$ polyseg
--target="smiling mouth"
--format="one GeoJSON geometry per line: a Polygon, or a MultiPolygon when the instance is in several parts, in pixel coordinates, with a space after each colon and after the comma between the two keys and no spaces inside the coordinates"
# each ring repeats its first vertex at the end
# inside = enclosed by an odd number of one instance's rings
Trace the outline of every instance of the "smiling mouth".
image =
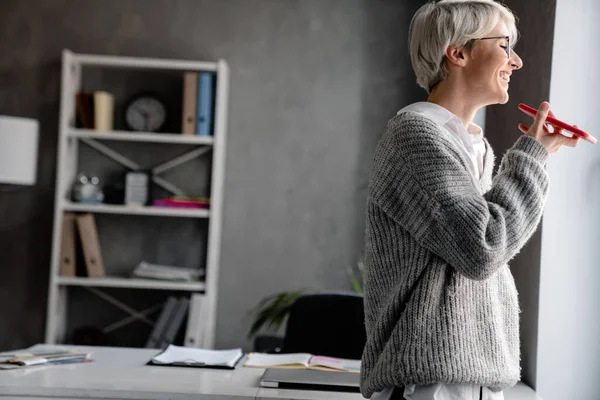
{"type": "Polygon", "coordinates": [[[510,83],[510,74],[506,72],[502,71],[499,75],[501,79],[508,83],[509,81],[510,83]]]}

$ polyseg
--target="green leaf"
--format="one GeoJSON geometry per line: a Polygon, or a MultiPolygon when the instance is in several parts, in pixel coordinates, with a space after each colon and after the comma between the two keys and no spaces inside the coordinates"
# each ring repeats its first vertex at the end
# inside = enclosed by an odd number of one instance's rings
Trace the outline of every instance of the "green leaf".
{"type": "Polygon", "coordinates": [[[261,300],[257,306],[250,312],[255,316],[248,333],[248,337],[249,339],[266,326],[269,330],[276,331],[280,328],[292,305],[300,296],[304,294],[305,290],[296,290],[298,291],[286,292],[282,292],[270,295],[261,300]]]}

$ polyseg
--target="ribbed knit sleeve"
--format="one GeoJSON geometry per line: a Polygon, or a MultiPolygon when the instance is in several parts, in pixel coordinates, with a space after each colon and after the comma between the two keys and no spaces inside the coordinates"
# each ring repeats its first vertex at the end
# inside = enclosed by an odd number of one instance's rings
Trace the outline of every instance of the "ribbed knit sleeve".
{"type": "Polygon", "coordinates": [[[417,114],[409,113],[393,118],[376,151],[369,189],[369,199],[398,224],[409,232],[419,244],[447,262],[465,276],[475,280],[485,280],[514,257],[534,232],[541,218],[549,181],[544,167],[548,153],[542,144],[529,136],[522,136],[503,158],[498,172],[493,180],[491,189],[483,195],[478,190],[456,146],[442,129],[432,121],[417,114]]]}

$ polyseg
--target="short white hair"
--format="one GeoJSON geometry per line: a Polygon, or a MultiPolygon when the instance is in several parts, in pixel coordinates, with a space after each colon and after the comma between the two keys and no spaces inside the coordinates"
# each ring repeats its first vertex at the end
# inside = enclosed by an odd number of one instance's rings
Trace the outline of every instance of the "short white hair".
{"type": "Polygon", "coordinates": [[[519,37],[516,25],[517,19],[511,10],[502,4],[492,0],[442,0],[440,1],[431,1],[421,7],[415,14],[412,19],[409,30],[409,46],[412,65],[416,76],[418,85],[430,93],[437,84],[447,77],[448,70],[445,58],[446,49],[451,44],[459,48],[471,49],[473,45],[473,39],[484,37],[491,32],[500,20],[504,21],[508,29],[512,47],[519,37]]]}

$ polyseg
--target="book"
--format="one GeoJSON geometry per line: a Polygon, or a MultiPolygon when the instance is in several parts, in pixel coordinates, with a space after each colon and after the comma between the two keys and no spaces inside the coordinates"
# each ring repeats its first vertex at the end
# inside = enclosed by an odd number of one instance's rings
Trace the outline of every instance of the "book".
{"type": "Polygon", "coordinates": [[[40,353],[18,353],[11,355],[0,355],[0,370],[15,369],[44,365],[67,364],[86,362],[92,361],[89,358],[90,354],[88,353],[68,351],[56,351],[58,352],[40,353]]]}
{"type": "Polygon", "coordinates": [[[196,130],[197,101],[198,79],[198,72],[184,72],[183,93],[182,128],[182,134],[187,135],[194,135],[196,130]]]}
{"type": "Polygon", "coordinates": [[[158,348],[162,342],[162,338],[163,336],[170,318],[178,302],[176,298],[172,296],[169,296],[163,307],[160,315],[154,325],[153,329],[147,342],[145,348],[158,348]]]}
{"type": "Polygon", "coordinates": [[[286,368],[307,369],[331,371],[338,371],[359,373],[361,360],[354,360],[314,355],[307,353],[268,354],[262,353],[256,353],[254,352],[249,354],[244,366],[246,367],[269,368],[286,368]]]}
{"type": "Polygon", "coordinates": [[[79,92],[75,94],[76,112],[76,127],[87,129],[94,129],[94,102],[93,97],[91,93],[83,92],[79,92]]]}
{"type": "Polygon", "coordinates": [[[153,365],[185,366],[192,367],[202,367],[215,368],[234,369],[238,361],[242,358],[244,354],[241,348],[230,349],[226,350],[211,350],[169,345],[166,349],[150,360],[148,364],[153,365]]]}
{"type": "Polygon", "coordinates": [[[200,72],[198,77],[197,110],[197,117],[196,134],[200,136],[210,136],[212,132],[213,104],[214,90],[214,74],[210,72],[200,72]]]}

